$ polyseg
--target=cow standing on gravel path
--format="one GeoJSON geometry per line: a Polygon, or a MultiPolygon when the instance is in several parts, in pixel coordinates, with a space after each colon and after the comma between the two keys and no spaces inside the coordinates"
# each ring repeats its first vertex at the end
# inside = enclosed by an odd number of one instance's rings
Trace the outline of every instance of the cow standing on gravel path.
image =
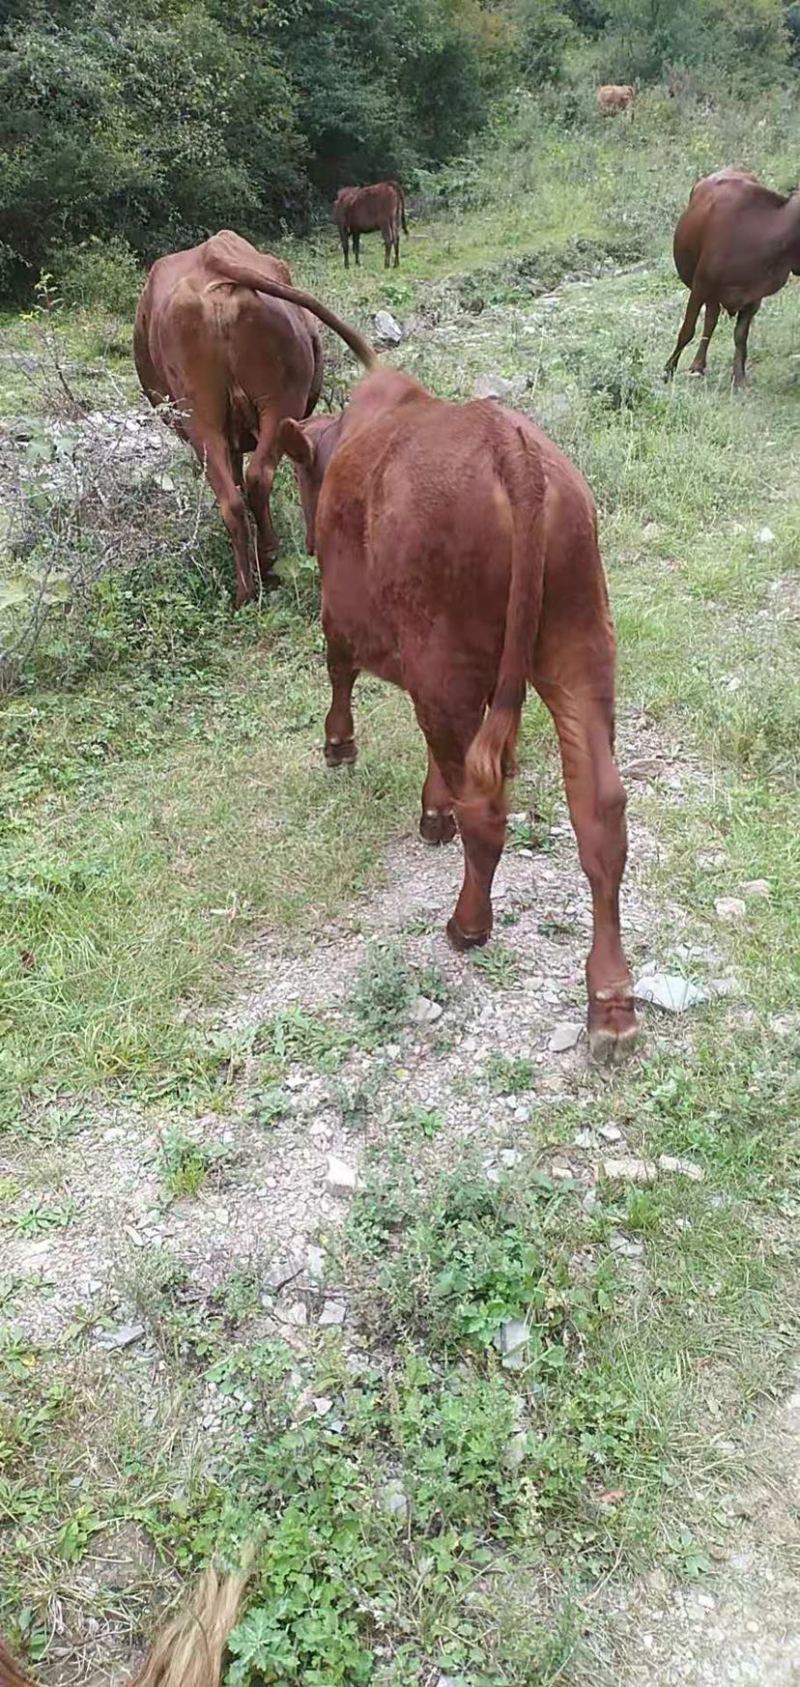
{"type": "MultiPolygon", "coordinates": [[[[428,843],[446,843],[459,830],[464,850],[464,880],[446,932],[455,949],[485,944],[492,930],[491,886],[506,836],[505,782],[512,773],[526,684],[532,683],[552,714],[559,738],[567,797],[581,860],[592,891],[594,936],[587,964],[589,1042],[595,1057],[613,1059],[636,1038],[631,976],[621,945],[619,897],[627,850],[624,791],[614,759],[615,644],[591,494],[580,474],[532,422],[489,399],[462,405],[442,402],[402,372],[381,367],[372,349],[349,342],[369,372],[341,416],[283,421],[278,444],[295,462],[310,549],[318,558],[332,700],[325,724],[325,758],[332,767],[356,760],[351,697],[358,674],[363,669],[408,690],[429,751],[419,832],[428,843]]],[[[324,311],[306,295],[295,295],[307,308],[324,311]]]]}

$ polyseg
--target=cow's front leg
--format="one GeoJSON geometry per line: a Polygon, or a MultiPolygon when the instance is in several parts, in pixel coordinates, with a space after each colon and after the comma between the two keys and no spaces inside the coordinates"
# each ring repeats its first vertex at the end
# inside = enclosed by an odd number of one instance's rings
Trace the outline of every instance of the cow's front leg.
{"type": "Polygon", "coordinates": [[[354,664],[351,647],[347,641],[326,633],[328,670],[332,689],[331,705],[326,717],[324,755],[328,765],[334,767],[354,762],[357,757],[351,701],[353,688],[359,671],[354,664]]]}

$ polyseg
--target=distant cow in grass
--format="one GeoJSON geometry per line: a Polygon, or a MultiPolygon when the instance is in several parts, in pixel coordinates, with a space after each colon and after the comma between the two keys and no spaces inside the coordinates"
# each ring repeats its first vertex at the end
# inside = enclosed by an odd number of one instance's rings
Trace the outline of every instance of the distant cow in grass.
{"type": "Polygon", "coordinates": [[[404,373],[381,367],[370,350],[362,360],[370,371],[341,416],[283,422],[278,443],[295,463],[310,550],[318,555],[332,700],[325,724],[325,758],[332,767],[356,760],[351,695],[362,669],[407,689],[429,749],[419,832],[428,843],[445,843],[459,830],[465,857],[463,885],[447,929],[451,944],[460,951],[486,942],[492,930],[491,886],[506,834],[505,780],[512,772],[526,684],[532,683],[553,715],[560,745],[569,808],[593,902],[594,938],[587,964],[590,1044],[595,1055],[613,1057],[636,1036],[630,975],[620,941],[619,894],[626,856],[625,795],[614,758],[615,644],[591,494],[579,473],[531,421],[489,400],[460,405],[440,401],[404,373]]]}
{"type": "MultiPolygon", "coordinates": [[[[322,381],[323,361],[317,321],[302,306],[302,295],[290,289],[291,303],[281,296],[279,284],[292,282],[289,269],[281,260],[261,253],[232,231],[222,231],[199,246],[160,258],[152,267],[137,309],[134,333],[134,358],[142,388],[153,404],[170,404],[169,419],[181,437],[191,444],[217,498],[235,556],[237,606],[257,595],[257,579],[268,583],[278,546],[270,512],[270,494],[278,458],[277,431],[284,417],[307,418],[316,406],[322,381]],[[250,515],[255,522],[257,575],[252,562],[250,515]],[[261,288],[265,279],[274,284],[269,297],[261,288]],[[244,453],[253,454],[243,474],[244,453]]],[[[315,313],[335,329],[339,319],[321,308],[315,313]]]]}
{"type": "Polygon", "coordinates": [[[596,91],[596,101],[600,111],[606,114],[614,114],[629,109],[633,115],[633,107],[636,97],[636,88],[632,85],[600,85],[596,91]]]}
{"type": "Polygon", "coordinates": [[[351,238],[356,265],[360,265],[360,236],[365,233],[380,231],[383,239],[385,255],[385,268],[389,268],[393,249],[395,268],[399,264],[400,228],[407,235],[404,192],[397,182],[389,180],[366,187],[347,187],[340,190],[334,203],[333,217],[339,231],[344,257],[345,267],[349,267],[349,246],[351,238]]]}

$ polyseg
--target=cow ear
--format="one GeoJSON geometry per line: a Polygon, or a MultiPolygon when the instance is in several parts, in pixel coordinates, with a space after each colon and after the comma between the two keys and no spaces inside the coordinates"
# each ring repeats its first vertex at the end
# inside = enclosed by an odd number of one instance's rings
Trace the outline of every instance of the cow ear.
{"type": "Polygon", "coordinates": [[[298,464],[310,469],[314,456],[314,445],[300,424],[292,418],[284,418],[281,423],[278,433],[278,445],[281,452],[298,464]]]}

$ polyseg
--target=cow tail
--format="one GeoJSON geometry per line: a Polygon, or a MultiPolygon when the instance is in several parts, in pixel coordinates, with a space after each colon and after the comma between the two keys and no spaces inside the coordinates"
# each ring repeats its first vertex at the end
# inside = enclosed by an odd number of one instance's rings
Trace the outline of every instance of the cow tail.
{"type": "Polygon", "coordinates": [[[245,263],[216,244],[221,240],[219,236],[209,243],[212,249],[207,253],[207,266],[217,274],[217,280],[209,284],[211,288],[227,284],[242,286],[286,301],[304,308],[330,328],[345,342],[368,372],[379,367],[380,361],[375,351],[358,331],[346,323],[311,294],[275,280],[270,274],[266,261],[256,254],[245,263]]]}
{"type": "Polygon", "coordinates": [[[237,1619],[249,1573],[250,1552],[244,1568],[221,1578],[212,1564],[204,1573],[189,1606],[177,1614],[157,1638],[143,1667],[132,1683],[132,1687],[220,1687],[226,1644],[237,1619]]]}
{"type": "Polygon", "coordinates": [[[408,236],[408,229],[406,220],[405,203],[405,198],[403,189],[396,183],[400,199],[400,205],[401,221],[403,232],[408,236]]]}
{"type": "Polygon", "coordinates": [[[500,475],[510,500],[512,515],[511,569],[503,647],[494,695],[484,719],[466,754],[463,802],[487,799],[497,802],[501,798],[506,780],[516,773],[516,746],[528,679],[531,674],[543,595],[545,546],[544,471],[538,450],[518,427],[519,448],[510,486],[504,459],[500,475]]]}
{"type": "MultiPolygon", "coordinates": [[[[157,1637],[143,1666],[130,1687],[220,1687],[226,1644],[237,1619],[252,1557],[250,1550],[241,1570],[223,1577],[211,1566],[205,1571],[188,1606],[171,1620],[157,1637]]],[[[23,1675],[0,1638],[0,1687],[34,1687],[33,1683],[23,1675]]]]}

